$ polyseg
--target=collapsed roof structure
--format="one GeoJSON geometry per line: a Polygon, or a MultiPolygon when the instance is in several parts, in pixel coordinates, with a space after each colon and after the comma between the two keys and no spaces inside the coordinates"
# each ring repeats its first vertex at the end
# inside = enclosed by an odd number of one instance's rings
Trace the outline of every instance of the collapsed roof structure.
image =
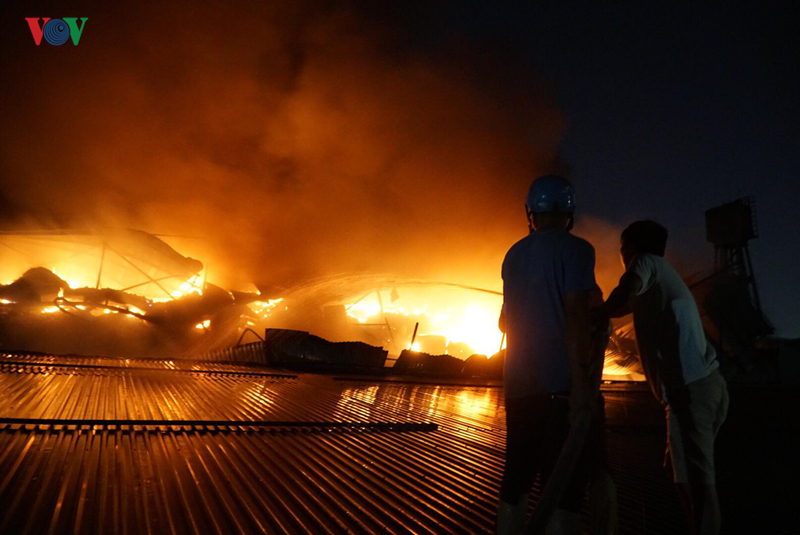
{"type": "Polygon", "coordinates": [[[102,288],[111,288],[124,292],[128,292],[150,299],[169,298],[188,281],[199,275],[203,268],[201,261],[183,256],[158,237],[140,230],[128,229],[113,229],[96,231],[85,230],[11,231],[0,232],[0,246],[3,250],[3,260],[0,264],[0,280],[11,280],[30,267],[45,266],[75,287],[102,288]]]}

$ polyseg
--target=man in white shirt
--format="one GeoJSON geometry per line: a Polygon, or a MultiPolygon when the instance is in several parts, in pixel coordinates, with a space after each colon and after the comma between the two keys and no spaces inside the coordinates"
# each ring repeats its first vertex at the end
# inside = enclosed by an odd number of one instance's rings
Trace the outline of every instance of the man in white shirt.
{"type": "Polygon", "coordinates": [[[624,230],[621,237],[621,255],[626,271],[607,300],[597,311],[599,318],[619,317],[632,311],[641,362],[648,382],[655,396],[666,408],[668,437],[666,462],[671,463],[676,488],[694,534],[718,534],[720,530],[720,512],[715,488],[714,443],[716,435],[727,414],[728,396],[726,384],[718,369],[719,365],[713,348],[706,339],[695,300],[683,280],[664,258],[668,232],[664,227],[652,221],[637,221],[624,230]]]}

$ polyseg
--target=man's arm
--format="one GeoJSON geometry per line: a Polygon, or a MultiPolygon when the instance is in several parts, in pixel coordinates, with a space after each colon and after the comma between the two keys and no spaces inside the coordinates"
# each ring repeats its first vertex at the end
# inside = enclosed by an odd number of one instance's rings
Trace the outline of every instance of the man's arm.
{"type": "Polygon", "coordinates": [[[618,286],[613,290],[603,305],[599,308],[599,312],[606,317],[620,317],[630,313],[630,304],[634,297],[638,295],[643,286],[643,281],[637,274],[630,272],[626,272],[620,279],[618,286]]]}
{"type": "Polygon", "coordinates": [[[572,377],[572,384],[570,396],[570,413],[571,417],[584,408],[589,407],[596,393],[592,391],[588,371],[588,365],[590,357],[591,335],[590,312],[590,305],[591,291],[574,291],[566,294],[564,302],[566,319],[565,336],[567,355],[572,377]]]}

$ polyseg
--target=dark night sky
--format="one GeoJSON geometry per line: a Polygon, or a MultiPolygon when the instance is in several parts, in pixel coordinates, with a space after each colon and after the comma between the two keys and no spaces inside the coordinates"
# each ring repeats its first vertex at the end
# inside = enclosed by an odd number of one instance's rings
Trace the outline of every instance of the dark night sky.
{"type": "Polygon", "coordinates": [[[605,11],[589,14],[589,24],[572,26],[563,14],[546,34],[559,41],[583,44],[564,47],[568,53],[539,53],[543,67],[559,74],[561,101],[571,122],[563,143],[564,157],[573,167],[587,210],[621,224],[639,217],[655,217],[672,231],[671,251],[680,251],[686,272],[698,264],[690,259],[710,259],[711,247],[703,240],[703,210],[744,194],[755,195],[761,237],[753,243],[755,270],[761,286],[765,308],[781,334],[800,337],[800,238],[797,234],[800,193],[800,132],[798,128],[798,49],[791,39],[797,22],[796,11],[771,13],[722,11],[659,12],[647,2],[638,13],[605,11]]]}
{"type": "MultiPolygon", "coordinates": [[[[704,210],[746,194],[756,196],[760,237],[751,245],[765,309],[782,336],[800,337],[800,247],[798,207],[800,201],[799,56],[794,37],[799,22],[796,9],[753,4],[749,7],[690,8],[673,3],[633,3],[629,6],[604,7],[595,2],[569,6],[565,2],[529,3],[500,8],[497,3],[451,2],[388,3],[356,2],[355,9],[366,22],[394,29],[399,37],[394,41],[398,54],[441,55],[457,50],[459,41],[470,42],[469,51],[484,50],[495,62],[528,65],[540,84],[549,87],[567,122],[559,152],[578,189],[579,210],[622,226],[639,217],[656,218],[671,230],[671,256],[685,274],[710,266],[713,248],[704,241],[704,210]]],[[[63,11],[63,4],[29,2],[2,11],[3,79],[6,89],[21,90],[11,67],[31,38],[19,14],[45,9],[63,11]]],[[[94,8],[80,2],[81,9],[91,12],[96,25],[126,14],[118,9],[94,8]]],[[[490,93],[507,79],[483,77],[479,83],[490,93]]],[[[70,83],[68,70],[54,78],[53,87],[70,83]]],[[[159,17],[158,3],[151,6],[153,16],[159,17]]]]}
{"type": "Polygon", "coordinates": [[[713,249],[705,240],[704,210],[746,194],[755,196],[760,237],[750,247],[765,309],[780,335],[800,337],[800,246],[798,206],[800,199],[800,56],[796,35],[799,19],[795,6],[769,7],[757,2],[745,7],[690,8],[680,3],[615,3],[608,7],[591,1],[584,4],[532,2],[524,7],[504,10],[480,4],[439,9],[434,15],[422,8],[407,17],[414,22],[427,17],[424,35],[433,40],[464,34],[529,58],[538,73],[551,83],[569,123],[560,148],[578,188],[579,209],[622,226],[638,218],[655,218],[671,231],[670,253],[680,269],[686,274],[711,266],[713,249]]]}

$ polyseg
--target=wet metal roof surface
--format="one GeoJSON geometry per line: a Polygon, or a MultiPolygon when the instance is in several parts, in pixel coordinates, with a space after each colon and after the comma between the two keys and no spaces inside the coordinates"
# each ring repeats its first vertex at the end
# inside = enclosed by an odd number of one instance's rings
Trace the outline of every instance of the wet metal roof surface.
{"type": "MultiPolygon", "coordinates": [[[[293,373],[245,366],[177,361],[145,361],[7,354],[0,359],[0,533],[326,533],[359,532],[420,533],[479,533],[492,531],[502,468],[505,432],[502,388],[421,384],[293,373]]],[[[638,403],[637,393],[609,392],[609,447],[612,467],[619,489],[622,533],[683,533],[677,503],[657,464],[635,460],[661,456],[663,431],[652,417],[652,406],[638,403]],[[640,423],[633,432],[623,421],[640,423]]]]}

